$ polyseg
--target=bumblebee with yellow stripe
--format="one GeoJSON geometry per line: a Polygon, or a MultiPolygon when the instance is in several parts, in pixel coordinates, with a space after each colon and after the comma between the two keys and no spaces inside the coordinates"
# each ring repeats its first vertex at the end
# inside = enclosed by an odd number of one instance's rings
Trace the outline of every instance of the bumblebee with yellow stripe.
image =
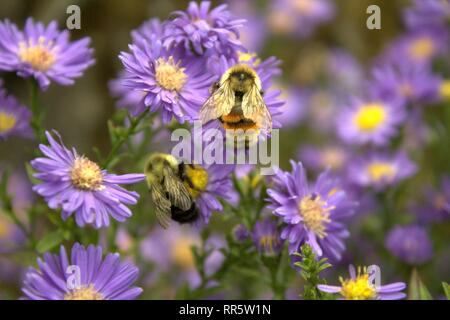
{"type": "Polygon", "coordinates": [[[237,64],[226,71],[222,76],[219,82],[214,84],[211,95],[202,107],[200,113],[200,119],[203,125],[212,120],[220,119],[224,129],[233,130],[243,129],[244,131],[252,129],[258,132],[270,133],[272,126],[272,122],[271,115],[264,102],[261,81],[255,70],[250,66],[246,64],[237,64]]]}
{"type": "Polygon", "coordinates": [[[187,223],[194,222],[199,216],[199,212],[195,200],[206,188],[208,181],[208,175],[206,170],[199,165],[187,164],[171,155],[162,153],[156,153],[151,155],[148,159],[144,170],[152,201],[155,207],[156,216],[158,221],[163,228],[169,228],[171,219],[180,223],[187,223]]]}

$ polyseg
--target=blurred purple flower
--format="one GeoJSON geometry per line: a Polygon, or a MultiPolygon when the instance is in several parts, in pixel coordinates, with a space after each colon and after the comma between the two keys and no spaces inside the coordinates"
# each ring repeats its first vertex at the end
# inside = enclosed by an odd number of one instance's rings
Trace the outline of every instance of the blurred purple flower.
{"type": "Polygon", "coordinates": [[[37,158],[31,161],[31,165],[36,172],[33,176],[44,182],[33,187],[34,191],[44,197],[51,209],[62,208],[61,216],[65,220],[75,212],[75,219],[78,226],[83,227],[88,224],[98,228],[109,226],[109,216],[118,221],[123,222],[133,214],[126,205],[136,204],[139,197],[138,193],[129,191],[119,186],[119,184],[133,184],[146,179],[144,174],[135,174],[117,175],[108,173],[86,157],[78,155],[75,149],[71,151],[64,146],[58,133],[54,132],[60,140],[59,144],[49,132],[45,132],[50,146],[40,144],[40,149],[46,157],[37,158]]]}
{"type": "Polygon", "coordinates": [[[210,10],[210,1],[203,1],[199,4],[194,1],[190,1],[186,11],[176,11],[171,14],[175,18],[167,24],[167,31],[164,42],[164,46],[174,47],[180,45],[184,47],[187,52],[193,51],[192,54],[209,56],[214,55],[224,55],[229,58],[235,56],[236,51],[244,49],[239,40],[239,33],[238,29],[245,23],[245,20],[239,19],[235,19],[228,10],[226,4],[220,5],[210,10]]]}
{"type": "Polygon", "coordinates": [[[70,260],[67,254],[65,248],[61,246],[59,255],[55,254],[45,253],[42,260],[38,258],[38,269],[30,268],[26,274],[22,289],[26,299],[35,300],[131,300],[137,298],[142,292],[141,288],[132,286],[138,277],[138,268],[128,262],[121,262],[119,254],[109,254],[102,258],[102,248],[90,245],[86,248],[76,242],[72,248],[70,260]],[[78,273],[79,277],[79,284],[74,278],[78,273]]]}
{"type": "Polygon", "coordinates": [[[444,176],[441,181],[441,186],[439,190],[429,187],[425,189],[423,202],[414,206],[412,210],[416,212],[420,223],[439,222],[449,220],[450,216],[450,176],[444,176]]]}
{"type": "Polygon", "coordinates": [[[403,17],[406,24],[408,28],[413,29],[433,28],[438,27],[445,27],[450,19],[450,0],[413,0],[412,6],[404,10],[403,17]]]}
{"type": "Polygon", "coordinates": [[[271,256],[280,253],[283,247],[284,241],[280,238],[280,234],[278,230],[276,222],[269,218],[258,221],[255,223],[252,234],[253,243],[257,249],[261,254],[271,256]]]}
{"type": "Polygon", "coordinates": [[[32,18],[28,18],[25,24],[24,31],[20,31],[17,27],[8,20],[0,22],[0,70],[5,71],[15,71],[19,76],[26,77],[34,77],[42,90],[46,90],[52,80],[61,85],[73,85],[74,79],[80,77],[86,69],[94,63],[94,59],[92,58],[93,50],[89,48],[90,38],[85,38],[72,42],[69,41],[70,34],[68,30],[58,31],[57,22],[53,20],[46,28],[41,22],[34,22],[32,18]]]}
{"type": "Polygon", "coordinates": [[[276,33],[288,33],[296,35],[300,37],[307,37],[320,25],[328,22],[334,18],[335,12],[335,7],[333,2],[328,0],[277,0],[272,2],[268,17],[268,23],[272,31],[276,33]]]}
{"type": "Polygon", "coordinates": [[[287,225],[281,232],[281,238],[289,241],[289,254],[296,252],[303,243],[309,244],[318,256],[324,255],[334,260],[340,260],[342,252],[345,250],[344,239],[350,235],[342,220],[353,215],[356,204],[348,199],[345,192],[339,186],[336,179],[332,178],[329,171],[320,174],[315,184],[311,186],[307,183],[306,173],[302,164],[291,161],[293,172],[278,171],[273,179],[273,187],[267,190],[270,204],[267,208],[273,210],[274,215],[281,217],[287,225]]]}
{"type": "Polygon", "coordinates": [[[434,58],[448,54],[449,42],[449,33],[446,27],[441,28],[435,28],[423,30],[417,30],[407,33],[391,43],[383,54],[377,59],[376,64],[405,64],[409,65],[424,64],[430,64],[434,58]]]}
{"type": "Polygon", "coordinates": [[[402,261],[414,265],[422,264],[430,260],[433,254],[433,249],[431,241],[426,230],[422,227],[414,225],[408,226],[398,226],[393,229],[387,234],[385,244],[390,253],[402,261]]]}
{"type": "Polygon", "coordinates": [[[338,144],[332,143],[324,146],[312,145],[303,145],[299,153],[299,157],[304,164],[308,167],[313,169],[317,171],[321,171],[325,170],[330,169],[335,172],[338,172],[343,170],[350,156],[349,151],[344,147],[338,144]]]}
{"type": "Polygon", "coordinates": [[[280,99],[286,102],[281,108],[281,115],[277,116],[277,120],[285,127],[295,127],[299,125],[305,116],[307,109],[307,102],[308,95],[304,91],[294,87],[288,88],[281,88],[281,92],[280,99]]]}
{"type": "Polygon", "coordinates": [[[403,105],[410,103],[416,105],[429,104],[437,100],[440,81],[439,77],[433,74],[428,65],[403,63],[392,66],[387,65],[373,69],[373,78],[369,85],[368,89],[371,93],[373,97],[387,101],[394,101],[394,104],[403,105]]]}
{"type": "Polygon", "coordinates": [[[238,224],[233,230],[233,235],[237,242],[243,242],[247,240],[250,236],[249,230],[247,228],[244,224],[238,224]]]}
{"type": "Polygon", "coordinates": [[[398,127],[405,118],[406,114],[403,108],[394,105],[390,102],[377,99],[362,100],[358,98],[353,98],[349,105],[337,116],[337,133],[344,142],[358,145],[370,143],[380,146],[388,144],[393,137],[398,133],[398,127]]]}
{"type": "MultiPolygon", "coordinates": [[[[177,272],[172,272],[168,275],[175,276],[174,280],[176,284],[180,284],[186,280],[192,289],[196,287],[201,283],[201,278],[196,268],[195,259],[192,251],[192,247],[200,247],[201,241],[198,231],[189,227],[181,225],[174,225],[166,230],[159,228],[152,230],[147,237],[141,242],[140,251],[144,259],[155,264],[156,272],[152,272],[150,282],[152,282],[163,273],[173,269],[177,270],[177,272]]],[[[224,260],[224,256],[219,250],[225,246],[224,241],[216,236],[212,236],[205,242],[205,249],[212,251],[205,262],[204,269],[207,276],[212,275],[220,267],[224,260]]]]}
{"type": "Polygon", "coordinates": [[[365,268],[362,269],[358,268],[358,272],[357,274],[354,266],[350,265],[349,270],[350,278],[345,280],[341,278],[341,286],[323,285],[318,285],[318,289],[324,292],[331,293],[339,293],[343,299],[348,300],[398,300],[406,298],[406,294],[402,292],[406,287],[406,284],[402,282],[390,283],[392,284],[378,286],[370,281],[368,270],[365,268]]]}
{"type": "Polygon", "coordinates": [[[394,185],[400,181],[409,177],[416,173],[417,167],[408,157],[406,153],[402,151],[399,151],[393,154],[380,152],[371,152],[366,155],[356,159],[348,167],[347,173],[348,180],[356,185],[363,187],[374,187],[377,191],[381,191],[390,186],[394,185]]]}
{"type": "Polygon", "coordinates": [[[330,50],[327,56],[327,63],[325,67],[325,72],[329,81],[333,86],[338,88],[346,93],[350,92],[355,93],[360,91],[361,89],[364,77],[364,73],[361,66],[351,54],[340,48],[335,48],[330,50]]]}
{"type": "Polygon", "coordinates": [[[8,95],[2,87],[3,82],[0,78],[0,140],[4,140],[12,136],[19,136],[27,138],[33,137],[33,133],[30,124],[31,117],[31,113],[28,108],[24,106],[12,95],[8,95]]]}

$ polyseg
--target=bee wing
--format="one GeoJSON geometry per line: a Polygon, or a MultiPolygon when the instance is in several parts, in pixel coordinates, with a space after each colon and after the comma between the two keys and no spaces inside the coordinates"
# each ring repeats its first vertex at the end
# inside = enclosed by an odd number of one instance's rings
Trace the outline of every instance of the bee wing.
{"type": "Polygon", "coordinates": [[[243,113],[245,118],[250,119],[254,121],[261,127],[264,132],[270,133],[272,126],[272,118],[270,113],[266,105],[260,92],[256,86],[252,86],[250,90],[243,96],[242,107],[243,113]]]}
{"type": "Polygon", "coordinates": [[[219,118],[223,115],[226,115],[230,113],[233,107],[235,102],[235,98],[233,90],[230,87],[228,81],[225,81],[218,89],[214,91],[202,107],[200,111],[200,119],[203,124],[208,122],[219,118]]]}
{"type": "Polygon", "coordinates": [[[171,204],[169,200],[165,197],[165,193],[161,185],[161,184],[155,182],[149,185],[151,197],[153,202],[155,206],[155,213],[158,221],[161,226],[166,229],[170,226],[171,218],[171,204]]]}
{"type": "Polygon", "coordinates": [[[164,186],[169,198],[170,202],[175,206],[185,211],[191,207],[192,203],[189,193],[184,185],[180,179],[176,176],[171,168],[167,167],[163,168],[164,182],[164,186]]]}

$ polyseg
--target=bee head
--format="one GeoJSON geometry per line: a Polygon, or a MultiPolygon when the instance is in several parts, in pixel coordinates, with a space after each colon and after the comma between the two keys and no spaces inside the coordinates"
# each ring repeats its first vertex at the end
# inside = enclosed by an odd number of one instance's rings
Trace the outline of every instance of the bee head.
{"type": "Polygon", "coordinates": [[[228,71],[228,76],[227,78],[229,82],[231,89],[237,93],[244,93],[248,92],[255,83],[257,76],[256,72],[249,66],[244,64],[240,64],[230,68],[228,71]]]}

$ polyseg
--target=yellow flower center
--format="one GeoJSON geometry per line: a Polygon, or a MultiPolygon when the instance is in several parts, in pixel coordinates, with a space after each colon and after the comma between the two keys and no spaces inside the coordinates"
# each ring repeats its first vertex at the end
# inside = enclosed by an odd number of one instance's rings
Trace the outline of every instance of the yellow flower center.
{"type": "Polygon", "coordinates": [[[256,53],[252,52],[238,52],[238,58],[239,62],[248,62],[254,60],[254,65],[256,66],[261,62],[256,53]]]}
{"type": "Polygon", "coordinates": [[[75,159],[75,160],[70,173],[71,183],[77,188],[83,190],[90,190],[90,191],[103,189],[104,187],[102,184],[103,180],[103,176],[100,167],[95,163],[84,157],[79,157],[75,159]]]}
{"type": "Polygon", "coordinates": [[[185,168],[185,174],[187,178],[187,181],[184,181],[184,183],[192,197],[197,198],[204,190],[205,192],[208,182],[208,174],[205,169],[198,165],[187,165],[185,168]]]}
{"type": "Polygon", "coordinates": [[[104,300],[104,298],[102,294],[96,291],[93,285],[92,284],[88,286],[75,289],[65,294],[64,299],[65,300],[104,300]]]}
{"type": "Polygon", "coordinates": [[[185,68],[182,68],[179,66],[180,62],[176,63],[171,55],[167,61],[163,58],[159,58],[156,62],[156,72],[155,77],[158,84],[163,88],[170,91],[180,91],[183,87],[187,80],[187,76],[185,73],[185,68]]]}
{"type": "Polygon", "coordinates": [[[187,237],[183,237],[185,238],[178,239],[175,245],[172,249],[171,256],[173,261],[175,265],[182,269],[186,270],[195,269],[195,260],[191,248],[196,242],[192,239],[187,237]]]}
{"type": "Polygon", "coordinates": [[[435,46],[432,40],[428,37],[421,37],[413,42],[409,48],[411,56],[415,59],[418,60],[426,59],[433,55],[435,51],[435,46]]]}
{"type": "Polygon", "coordinates": [[[367,170],[372,180],[377,182],[378,181],[385,180],[389,181],[393,180],[396,174],[396,168],[392,164],[384,162],[373,162],[368,166],[367,170]]]}
{"type": "Polygon", "coordinates": [[[55,61],[55,56],[48,47],[51,46],[51,43],[47,45],[45,43],[45,38],[40,37],[37,44],[28,43],[24,42],[19,43],[19,48],[18,55],[22,62],[29,63],[33,69],[40,71],[46,71],[52,67],[55,61]]]}
{"type": "Polygon", "coordinates": [[[16,123],[16,119],[14,116],[14,115],[4,112],[0,111],[0,133],[2,133],[6,132],[10,130],[14,127],[16,123]]]}
{"type": "Polygon", "coordinates": [[[330,211],[336,207],[332,206],[327,207],[326,202],[321,199],[319,195],[312,195],[310,196],[306,196],[301,199],[299,206],[300,214],[303,218],[303,222],[307,228],[315,233],[320,238],[324,238],[327,234],[325,230],[326,228],[326,223],[330,222],[330,211]]]}
{"type": "Polygon", "coordinates": [[[274,235],[264,235],[266,236],[262,236],[259,241],[260,244],[263,248],[265,252],[270,254],[274,253],[274,247],[279,245],[280,244],[280,240],[274,235]]]}
{"type": "Polygon", "coordinates": [[[360,274],[354,279],[350,279],[344,280],[341,278],[340,280],[342,284],[340,294],[347,300],[368,300],[376,298],[376,291],[374,287],[369,282],[369,277],[367,273],[360,274]]]}
{"type": "Polygon", "coordinates": [[[450,80],[447,79],[442,82],[439,88],[439,92],[442,98],[447,99],[445,100],[450,100],[450,80]]]}
{"type": "Polygon", "coordinates": [[[354,121],[357,127],[362,131],[370,132],[378,128],[380,124],[384,122],[386,118],[386,112],[382,104],[374,103],[370,103],[372,104],[368,104],[361,106],[361,107],[356,114],[354,118],[354,121]]]}

